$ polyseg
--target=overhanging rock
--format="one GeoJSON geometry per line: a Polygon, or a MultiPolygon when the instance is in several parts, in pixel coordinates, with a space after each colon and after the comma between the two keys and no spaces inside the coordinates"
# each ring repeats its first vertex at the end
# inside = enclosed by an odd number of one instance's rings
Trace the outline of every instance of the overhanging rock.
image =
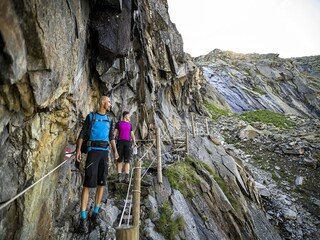
{"type": "Polygon", "coordinates": [[[122,10],[122,0],[98,0],[97,3],[99,6],[111,8],[113,9],[121,12],[122,10]]]}
{"type": "Polygon", "coordinates": [[[110,8],[110,11],[104,11],[100,9],[96,6],[96,11],[91,15],[93,15],[91,24],[93,41],[98,44],[99,52],[99,56],[108,61],[112,63],[117,57],[122,57],[127,55],[130,41],[131,29],[131,20],[132,0],[127,0],[121,1],[121,12],[116,12],[112,11],[111,4],[111,2],[120,2],[113,0],[103,1],[99,1],[98,6],[105,4],[102,6],[110,8]],[[107,5],[109,1],[111,5],[107,5]]]}

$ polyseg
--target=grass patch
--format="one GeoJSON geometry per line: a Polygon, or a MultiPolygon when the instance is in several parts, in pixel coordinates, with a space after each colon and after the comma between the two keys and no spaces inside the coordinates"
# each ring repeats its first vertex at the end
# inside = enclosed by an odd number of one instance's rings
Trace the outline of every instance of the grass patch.
{"type": "Polygon", "coordinates": [[[177,233],[183,229],[184,225],[184,219],[180,214],[177,218],[172,218],[173,210],[169,203],[165,202],[160,209],[160,218],[156,227],[159,232],[167,239],[174,240],[177,233]]]}
{"type": "Polygon", "coordinates": [[[253,87],[253,90],[261,95],[263,95],[267,93],[263,90],[255,87],[254,89],[253,87]]]}
{"type": "Polygon", "coordinates": [[[149,213],[149,217],[152,221],[155,217],[156,215],[155,212],[155,211],[152,207],[152,209],[150,209],[149,213]]]}
{"type": "Polygon", "coordinates": [[[226,193],[225,193],[228,199],[233,207],[237,213],[241,215],[242,213],[241,209],[241,205],[239,201],[229,192],[228,192],[226,193]]]}
{"type": "Polygon", "coordinates": [[[276,183],[278,179],[278,178],[276,174],[273,172],[272,173],[272,178],[276,183]]]}
{"type": "Polygon", "coordinates": [[[206,103],[205,105],[204,103],[204,105],[208,111],[209,111],[212,116],[212,119],[217,119],[221,116],[227,116],[231,113],[230,112],[224,109],[219,108],[214,105],[206,103]]]}
{"type": "Polygon", "coordinates": [[[193,165],[196,169],[201,170],[199,169],[205,168],[211,175],[217,183],[226,196],[233,207],[240,215],[241,213],[241,205],[239,201],[231,194],[231,190],[230,188],[220,176],[209,166],[206,163],[202,162],[201,163],[196,161],[192,158],[190,157],[186,157],[186,162],[193,165]]]}
{"type": "Polygon", "coordinates": [[[319,161],[320,159],[320,152],[317,152],[313,154],[313,157],[317,160],[319,161]]]}
{"type": "Polygon", "coordinates": [[[197,185],[200,181],[198,176],[196,173],[194,168],[187,163],[189,162],[178,162],[168,167],[164,172],[164,174],[168,179],[172,188],[179,190],[184,196],[185,197],[191,197],[191,199],[194,195],[194,191],[192,190],[193,186],[197,185]]]}
{"type": "Polygon", "coordinates": [[[213,169],[203,162],[195,161],[191,156],[186,157],[184,162],[176,163],[172,165],[165,170],[164,174],[168,179],[172,188],[179,190],[185,197],[193,197],[194,193],[193,188],[201,183],[197,171],[201,172],[205,168],[212,176],[226,196],[233,207],[241,215],[241,205],[239,201],[233,195],[229,186],[225,182],[213,169]]]}
{"type": "Polygon", "coordinates": [[[212,175],[215,180],[228,199],[231,204],[238,214],[239,213],[241,216],[241,205],[239,201],[231,194],[231,190],[229,186],[227,185],[223,179],[213,172],[211,172],[212,175]]]}
{"type": "Polygon", "coordinates": [[[239,139],[233,135],[234,136],[227,135],[229,134],[224,133],[223,136],[225,142],[229,144],[235,144],[233,145],[238,146],[239,144],[239,139]]]}
{"type": "MultiPolygon", "coordinates": [[[[147,168],[150,166],[150,165],[152,161],[150,160],[145,160],[143,161],[142,162],[142,166],[140,167],[147,168]]],[[[153,164],[155,164],[154,162],[153,164]]]]}
{"type": "Polygon", "coordinates": [[[203,213],[200,213],[200,215],[202,219],[204,222],[208,222],[209,218],[206,216],[205,212],[201,212],[203,213]]]}
{"type": "Polygon", "coordinates": [[[114,196],[113,196],[116,202],[119,202],[126,198],[126,189],[124,188],[120,188],[119,190],[119,188],[115,191],[114,192],[114,196]]]}
{"type": "Polygon", "coordinates": [[[290,128],[294,127],[297,125],[295,123],[289,120],[288,116],[285,115],[280,113],[272,112],[268,110],[259,110],[255,111],[252,111],[244,113],[240,115],[239,114],[239,118],[246,121],[250,123],[253,122],[261,122],[267,124],[271,124],[279,128],[287,129],[290,128]]]}

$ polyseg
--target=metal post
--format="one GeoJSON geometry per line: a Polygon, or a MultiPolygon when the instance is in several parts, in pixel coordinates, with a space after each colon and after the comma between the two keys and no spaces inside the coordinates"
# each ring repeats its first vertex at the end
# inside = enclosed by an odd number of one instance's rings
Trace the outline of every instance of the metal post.
{"type": "Polygon", "coordinates": [[[186,154],[188,157],[189,153],[189,141],[188,128],[186,131],[186,141],[185,139],[186,143],[185,141],[186,150],[186,154]]]}
{"type": "Polygon", "coordinates": [[[156,141],[157,157],[157,167],[158,183],[161,184],[162,184],[162,167],[161,156],[161,152],[160,135],[160,128],[156,128],[156,141]]]}
{"type": "Polygon", "coordinates": [[[206,125],[207,135],[209,135],[209,130],[208,121],[206,117],[206,125]]]}

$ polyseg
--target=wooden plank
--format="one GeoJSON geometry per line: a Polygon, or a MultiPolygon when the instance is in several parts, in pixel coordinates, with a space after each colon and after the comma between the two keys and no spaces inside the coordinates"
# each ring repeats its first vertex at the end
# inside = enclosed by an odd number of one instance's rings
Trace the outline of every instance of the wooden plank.
{"type": "Polygon", "coordinates": [[[186,130],[185,145],[186,154],[188,157],[189,153],[189,140],[188,129],[186,130]]]}
{"type": "Polygon", "coordinates": [[[175,152],[180,152],[185,151],[185,148],[181,148],[177,149],[174,149],[175,152]]]}
{"type": "Polygon", "coordinates": [[[137,227],[139,230],[140,211],[140,201],[141,183],[141,161],[136,161],[135,164],[134,176],[133,195],[133,226],[137,227]]]}
{"type": "Polygon", "coordinates": [[[120,227],[116,228],[116,239],[119,240],[138,240],[139,238],[139,227],[131,226],[127,226],[125,227],[120,227]]]}
{"type": "Polygon", "coordinates": [[[160,136],[160,128],[156,128],[156,141],[157,157],[157,167],[158,183],[161,184],[162,184],[162,170],[161,153],[161,144],[160,139],[161,141],[160,136]]]}
{"type": "Polygon", "coordinates": [[[208,121],[206,117],[205,121],[206,119],[206,125],[207,135],[209,135],[209,130],[208,121]]]}
{"type": "Polygon", "coordinates": [[[192,129],[193,137],[195,137],[195,127],[193,114],[191,112],[191,121],[192,129]]]}
{"type": "Polygon", "coordinates": [[[184,140],[186,138],[184,137],[176,137],[172,139],[175,141],[184,140]]]}

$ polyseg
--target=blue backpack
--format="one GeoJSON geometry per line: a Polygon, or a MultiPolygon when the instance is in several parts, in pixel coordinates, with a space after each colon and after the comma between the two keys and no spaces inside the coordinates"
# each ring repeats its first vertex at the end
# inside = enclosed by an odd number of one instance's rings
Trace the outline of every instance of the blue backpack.
{"type": "Polygon", "coordinates": [[[86,138],[83,143],[81,148],[83,153],[86,153],[92,149],[101,150],[106,150],[109,146],[109,135],[111,124],[112,119],[110,116],[106,115],[102,115],[94,113],[90,113],[89,117],[90,121],[89,129],[86,132],[86,138]]]}
{"type": "Polygon", "coordinates": [[[93,121],[90,121],[90,125],[88,131],[86,131],[86,134],[83,140],[83,142],[81,148],[81,153],[85,153],[85,155],[88,151],[88,143],[92,128],[93,124],[93,123],[95,120],[96,115],[95,113],[91,113],[89,114],[93,115],[93,121]]]}

